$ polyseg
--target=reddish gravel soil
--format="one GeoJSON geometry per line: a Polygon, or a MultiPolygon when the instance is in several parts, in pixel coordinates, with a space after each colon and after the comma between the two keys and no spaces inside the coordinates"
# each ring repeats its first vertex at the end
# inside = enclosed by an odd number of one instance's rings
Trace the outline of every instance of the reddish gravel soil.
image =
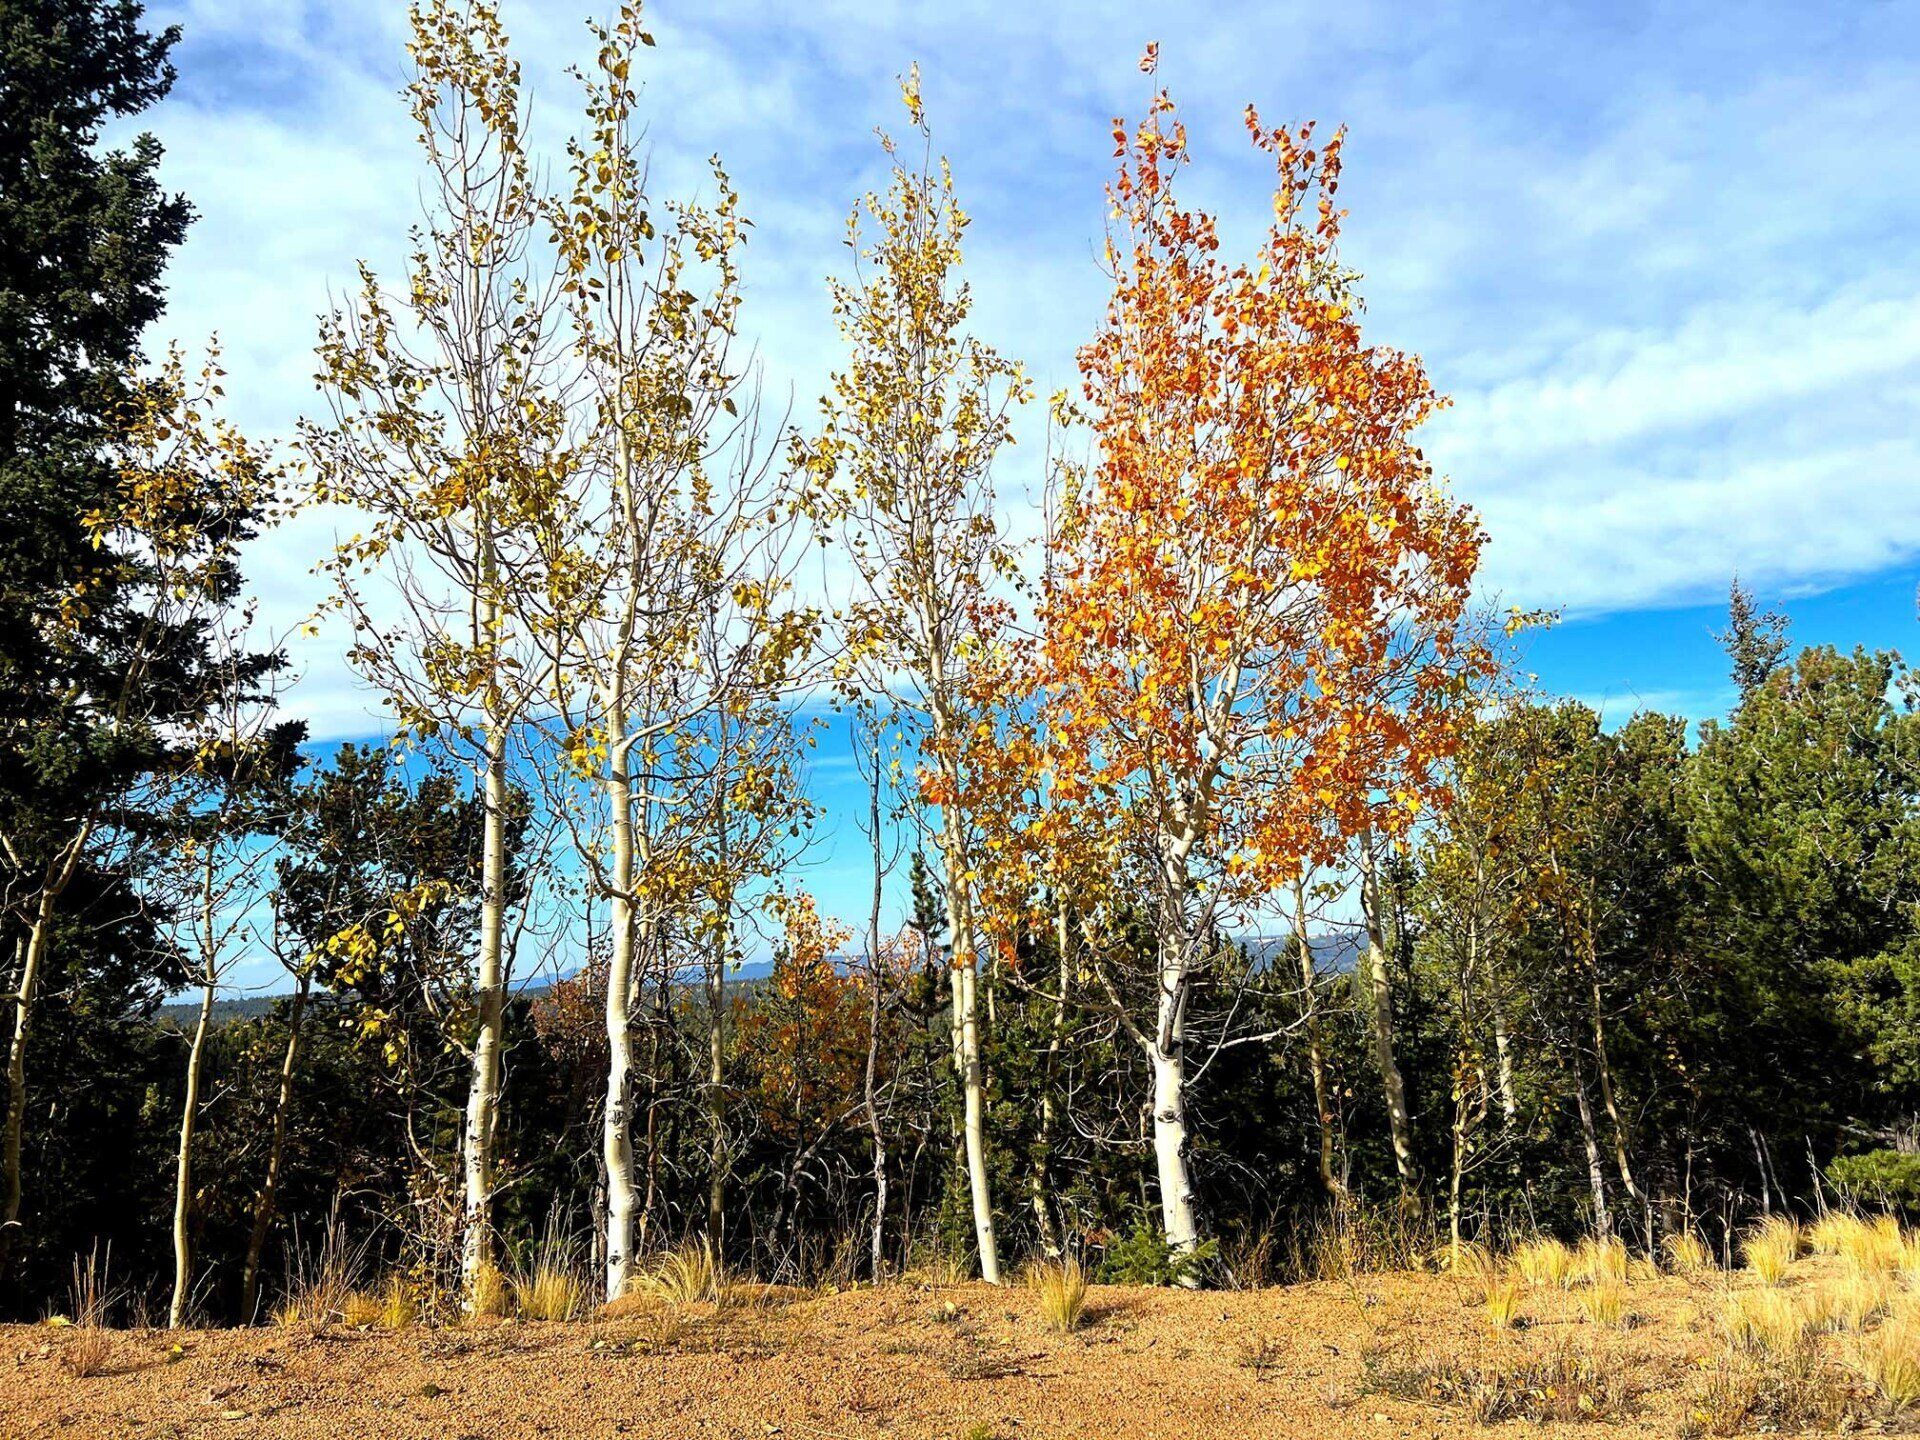
{"type": "Polygon", "coordinates": [[[563,1324],[512,1322],[388,1333],[328,1328],[114,1333],[96,1373],[77,1375],[85,1331],[47,1326],[0,1327],[0,1438],[260,1437],[306,1440],[513,1440],[517,1437],[791,1440],[1055,1440],[1148,1437],[1443,1437],[1485,1433],[1462,1399],[1429,1382],[1437,1359],[1504,1375],[1547,1354],[1582,1358],[1614,1391],[1604,1424],[1524,1420],[1503,1427],[1513,1435],[1672,1436],[1680,1432],[1704,1367],[1715,1353],[1720,1280],[1644,1279],[1629,1288],[1630,1324],[1615,1331],[1585,1323],[1575,1297],[1555,1291],[1528,1295],[1519,1332],[1490,1334],[1477,1282],[1407,1274],[1226,1294],[1095,1287],[1083,1329],[1063,1337],[1044,1326],[1035,1295],[1022,1289],[896,1287],[768,1299],[727,1308],[662,1308],[623,1319],[563,1324]]]}

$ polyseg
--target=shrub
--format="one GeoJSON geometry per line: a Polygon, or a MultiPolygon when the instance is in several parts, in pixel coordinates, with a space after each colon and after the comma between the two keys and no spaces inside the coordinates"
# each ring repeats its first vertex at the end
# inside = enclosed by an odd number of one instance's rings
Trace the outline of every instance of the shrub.
{"type": "Polygon", "coordinates": [[[1219,1243],[1212,1239],[1202,1242],[1192,1251],[1178,1254],[1170,1247],[1156,1226],[1143,1222],[1137,1224],[1129,1234],[1108,1247],[1097,1269],[1097,1278],[1101,1283],[1164,1286],[1190,1285],[1199,1282],[1217,1257],[1219,1243]]]}
{"type": "Polygon", "coordinates": [[[1910,1212],[1920,1209],[1920,1154],[1888,1149],[1880,1149],[1857,1154],[1837,1157],[1826,1166],[1827,1178],[1852,1203],[1872,1203],[1910,1212]]]}

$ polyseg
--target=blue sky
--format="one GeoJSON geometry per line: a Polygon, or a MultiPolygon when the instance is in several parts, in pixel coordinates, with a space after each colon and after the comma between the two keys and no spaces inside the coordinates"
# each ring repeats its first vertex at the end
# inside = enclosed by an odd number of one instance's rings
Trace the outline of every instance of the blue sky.
{"type": "MultiPolygon", "coordinates": [[[[645,83],[659,191],[697,187],[709,152],[724,155],[754,221],[745,327],[759,345],[770,395],[808,419],[836,349],[824,291],[850,203],[884,178],[872,127],[899,124],[896,76],[917,59],[935,132],[975,220],[968,252],[979,332],[1028,364],[1042,392],[1073,383],[1072,357],[1103,302],[1095,256],[1114,115],[1139,113],[1148,89],[1134,62],[1150,38],[1194,138],[1188,194],[1219,210],[1230,245],[1265,224],[1268,178],[1238,124],[1248,101],[1270,122],[1308,118],[1348,126],[1346,260],[1364,273],[1371,336],[1422,355],[1454,406],[1429,429],[1427,450],[1491,531],[1484,588],[1509,603],[1565,609],[1567,621],[1532,644],[1528,663],[1546,685],[1625,714],[1638,705],[1716,714],[1729,693],[1712,632],[1732,572],[1793,614],[1799,639],[1910,647],[1920,547],[1920,11],[1910,4],[1064,4],[661,1],[645,83]]],[[[418,198],[402,105],[404,7],[396,3],[193,0],[150,8],[184,27],[178,91],[148,121],[169,147],[166,173],[202,214],[175,267],[167,333],[191,343],[222,334],[239,418],[260,435],[284,435],[310,409],[314,318],[361,257],[392,273],[418,198]]],[[[577,0],[503,0],[546,135],[563,133],[572,96],[563,66],[585,53],[577,0]]],[[[319,592],[307,570],[331,523],[314,516],[265,541],[254,570],[270,619],[298,619],[319,592]]],[[[368,715],[326,635],[300,646],[300,707],[329,739],[366,732],[368,715]]],[[[856,864],[829,852],[819,878],[829,908],[858,912],[856,864]]],[[[1024,514],[1040,446],[1026,443],[1001,476],[1010,510],[1024,514]]],[[[822,796],[838,804],[845,767],[822,755],[822,796]]]]}

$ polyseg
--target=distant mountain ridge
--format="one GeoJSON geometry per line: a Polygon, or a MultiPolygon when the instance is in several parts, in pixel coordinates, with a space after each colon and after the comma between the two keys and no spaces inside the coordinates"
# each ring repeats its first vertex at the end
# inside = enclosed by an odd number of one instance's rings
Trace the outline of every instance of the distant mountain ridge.
{"type": "MultiPolygon", "coordinates": [[[[1354,973],[1365,943],[1358,930],[1329,931],[1309,938],[1318,973],[1329,976],[1354,973]]],[[[273,992],[215,999],[211,1019],[216,1027],[264,1018],[292,992],[273,992]]],[[[196,1024],[201,1002],[196,998],[184,998],[164,1003],[155,1014],[157,1024],[186,1031],[196,1024]]],[[[1291,945],[1291,937],[1268,937],[1242,941],[1265,966],[1281,958],[1291,945]]],[[[767,978],[773,969],[770,959],[742,962],[728,977],[729,984],[756,983],[767,978]]],[[[549,990],[558,980],[573,978],[571,974],[557,977],[546,974],[514,985],[513,994],[533,997],[549,990]]]]}

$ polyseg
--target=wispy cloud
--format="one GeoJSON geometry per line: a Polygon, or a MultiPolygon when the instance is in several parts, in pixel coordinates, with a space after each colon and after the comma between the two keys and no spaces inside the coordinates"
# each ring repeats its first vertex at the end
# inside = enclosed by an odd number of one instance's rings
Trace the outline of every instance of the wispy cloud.
{"type": "MultiPolygon", "coordinates": [[[[934,120],[975,220],[968,252],[982,333],[1030,363],[1043,388],[1072,383],[1073,354],[1103,303],[1095,264],[1112,114],[1138,112],[1147,88],[1131,61],[1158,32],[1165,79],[1186,106],[1197,151],[1191,193],[1221,210],[1229,238],[1247,239],[1265,222],[1267,177],[1238,130],[1239,107],[1350,124],[1348,259],[1365,272],[1373,337],[1421,353],[1458,404],[1432,428],[1428,449],[1494,534],[1486,581],[1513,600],[1597,614],[1718,594],[1734,568],[1765,585],[1807,588],[1901,564],[1920,550],[1920,280],[1910,244],[1920,218],[1920,29],[1901,5],[1742,7],[1737,25],[1715,6],[1451,7],[1221,3],[1186,8],[834,0],[800,8],[758,0],[666,3],[651,12],[659,42],[645,79],[661,189],[698,187],[708,153],[725,155],[755,220],[747,327],[766,364],[769,398],[808,419],[836,348],[821,281],[843,263],[842,224],[852,201],[884,178],[871,127],[898,121],[895,75],[919,59],[934,120]]],[[[417,207],[417,168],[401,105],[403,9],[373,0],[188,0],[153,11],[185,26],[180,92],[149,118],[169,146],[167,173],[203,215],[174,270],[170,334],[222,333],[244,422],[282,436],[310,409],[314,318],[363,257],[393,272],[417,207]]],[[[563,129],[584,37],[569,7],[507,0],[545,134],[563,129]]],[[[274,616],[303,615],[319,594],[308,570],[328,523],[314,518],[266,541],[254,571],[274,616]]],[[[370,725],[327,636],[301,646],[301,703],[329,734],[370,725]]],[[[1039,446],[1022,444],[1007,491],[1032,483],[1039,446]]]]}

